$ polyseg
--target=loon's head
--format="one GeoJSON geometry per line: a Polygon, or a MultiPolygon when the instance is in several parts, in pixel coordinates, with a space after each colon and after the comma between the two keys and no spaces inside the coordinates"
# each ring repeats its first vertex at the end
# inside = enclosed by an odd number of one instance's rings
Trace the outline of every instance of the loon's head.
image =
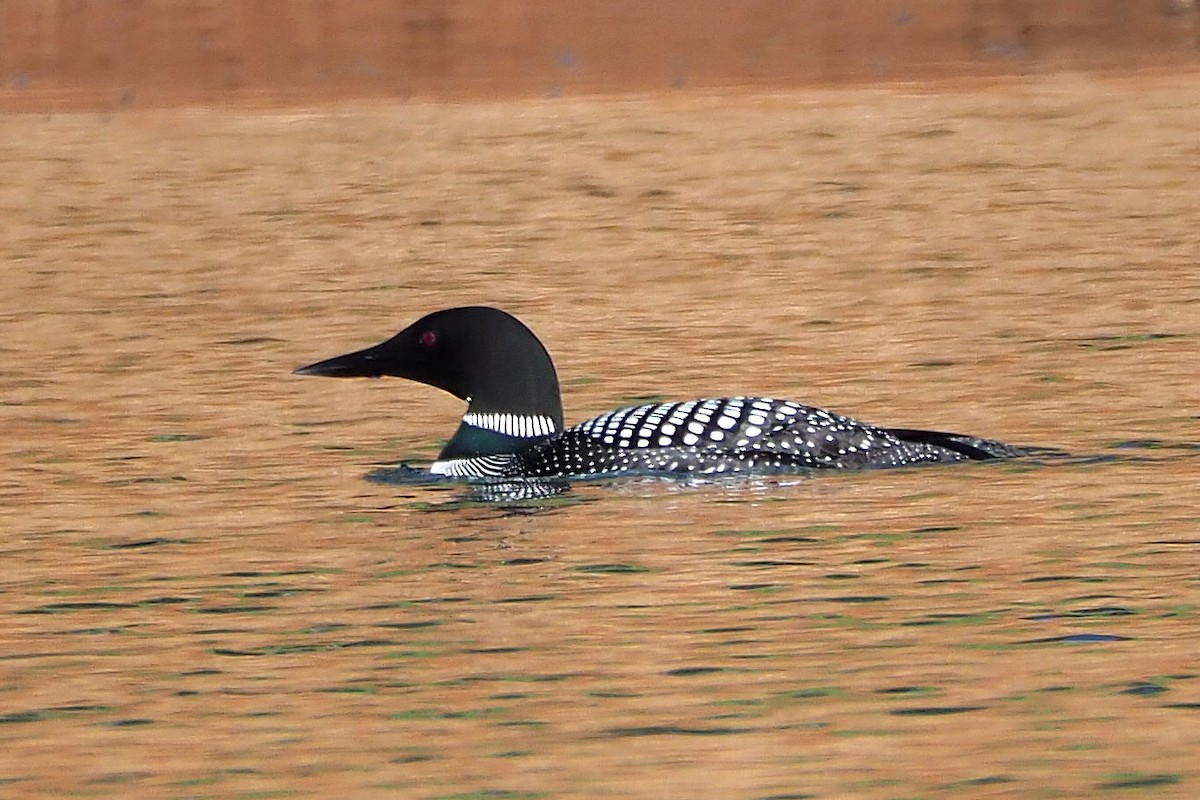
{"type": "Polygon", "coordinates": [[[314,363],[295,370],[295,374],[340,377],[368,377],[395,376],[438,387],[468,402],[468,413],[549,416],[558,431],[563,428],[563,415],[557,375],[547,350],[527,326],[506,312],[488,307],[460,307],[434,312],[416,321],[390,339],[372,347],[314,363]]]}

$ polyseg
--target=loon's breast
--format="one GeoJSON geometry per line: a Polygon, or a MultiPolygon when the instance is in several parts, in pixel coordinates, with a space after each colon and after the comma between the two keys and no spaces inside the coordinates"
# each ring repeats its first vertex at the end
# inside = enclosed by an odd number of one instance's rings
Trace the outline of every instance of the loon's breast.
{"type": "MultiPolygon", "coordinates": [[[[610,475],[624,473],[726,474],[804,471],[810,469],[850,469],[965,460],[968,456],[937,443],[905,441],[888,430],[820,409],[791,401],[756,397],[729,397],[630,406],[602,414],[535,443],[520,452],[437,462],[432,471],[462,477],[569,477],[610,475]]],[[[965,442],[992,443],[960,436],[965,442]]]]}

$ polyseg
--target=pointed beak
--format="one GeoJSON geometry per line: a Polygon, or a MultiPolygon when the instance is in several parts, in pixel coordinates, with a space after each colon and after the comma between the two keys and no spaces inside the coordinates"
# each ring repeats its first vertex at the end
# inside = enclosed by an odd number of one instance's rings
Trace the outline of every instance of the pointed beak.
{"type": "Polygon", "coordinates": [[[384,365],[378,355],[376,346],[362,350],[316,362],[296,369],[293,374],[335,377],[364,377],[377,378],[384,374],[384,365]]]}

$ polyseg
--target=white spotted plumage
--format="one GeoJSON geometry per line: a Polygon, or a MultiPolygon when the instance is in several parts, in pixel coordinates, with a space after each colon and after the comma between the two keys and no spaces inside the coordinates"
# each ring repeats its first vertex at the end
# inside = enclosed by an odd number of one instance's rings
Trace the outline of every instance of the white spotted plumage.
{"type": "Polygon", "coordinates": [[[962,459],[966,457],[933,445],[903,441],[886,430],[830,412],[789,401],[770,398],[731,397],[631,406],[596,416],[508,458],[507,464],[488,463],[488,475],[542,477],[612,474],[623,472],[661,472],[707,474],[791,471],[820,468],[858,468],[866,466],[892,466],[962,459]]]}

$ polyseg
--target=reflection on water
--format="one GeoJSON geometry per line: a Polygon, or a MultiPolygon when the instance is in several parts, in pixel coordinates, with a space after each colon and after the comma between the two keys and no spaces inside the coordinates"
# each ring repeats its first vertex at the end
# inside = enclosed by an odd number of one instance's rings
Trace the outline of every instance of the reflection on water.
{"type": "Polygon", "coordinates": [[[0,263],[6,264],[0,373],[0,553],[0,796],[665,798],[1196,797],[1199,704],[1197,446],[1196,85],[1190,77],[1135,84],[1060,78],[965,91],[871,89],[766,97],[346,108],[286,114],[214,111],[0,118],[0,263]],[[462,410],[458,402],[405,382],[304,384],[287,375],[304,354],[437,308],[475,302],[511,307],[538,328],[557,357],[571,420],[642,398],[767,391],[891,424],[948,427],[1066,450],[992,464],[730,481],[631,480],[502,487],[447,483],[382,465],[429,463],[462,410]]]}
{"type": "Polygon", "coordinates": [[[474,504],[492,504],[512,511],[546,509],[579,501],[563,497],[570,489],[570,484],[564,480],[555,480],[457,481],[403,464],[396,467],[375,469],[366,475],[366,479],[379,484],[402,486],[437,485],[457,487],[453,501],[434,506],[424,503],[415,503],[410,507],[428,510],[444,510],[474,504]]]}
{"type": "MultiPolygon", "coordinates": [[[[439,502],[424,499],[408,502],[407,508],[425,511],[448,511],[472,507],[489,507],[515,514],[544,512],[564,508],[609,494],[635,493],[668,494],[705,488],[714,489],[730,499],[746,494],[760,495],[815,479],[835,479],[838,472],[821,470],[787,470],[777,474],[713,476],[669,473],[626,474],[578,480],[552,479],[498,480],[452,478],[404,463],[394,467],[377,468],[363,475],[366,480],[385,486],[410,487],[433,487],[445,499],[439,502]],[[580,495],[580,487],[593,489],[589,496],[580,495]]],[[[1056,449],[1022,446],[1027,455],[1015,460],[988,462],[978,465],[985,468],[1026,470],[1051,465],[1090,465],[1121,460],[1130,463],[1159,459],[1141,459],[1132,456],[1107,454],[1073,456],[1056,449]]],[[[1123,449],[1178,449],[1187,454],[1200,449],[1200,445],[1172,445],[1155,441],[1118,442],[1113,447],[1123,449]]],[[[903,469],[953,469],[966,464],[907,467],[903,469]]],[[[423,497],[434,496],[428,491],[423,497]]]]}

